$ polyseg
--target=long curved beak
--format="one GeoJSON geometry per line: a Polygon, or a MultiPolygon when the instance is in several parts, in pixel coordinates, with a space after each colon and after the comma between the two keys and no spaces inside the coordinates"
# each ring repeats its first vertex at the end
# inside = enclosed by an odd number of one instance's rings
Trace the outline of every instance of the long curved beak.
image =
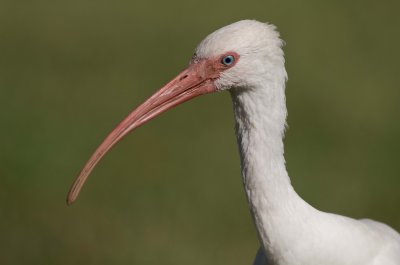
{"type": "Polygon", "coordinates": [[[206,62],[199,62],[188,65],[190,66],[182,72],[129,114],[103,141],[90,158],[83,168],[71,187],[67,197],[67,204],[70,205],[75,201],[81,189],[91,172],[104,155],[118,142],[131,131],[164,112],[173,107],[197,96],[216,91],[216,87],[214,86],[213,77],[209,75],[206,62]]]}

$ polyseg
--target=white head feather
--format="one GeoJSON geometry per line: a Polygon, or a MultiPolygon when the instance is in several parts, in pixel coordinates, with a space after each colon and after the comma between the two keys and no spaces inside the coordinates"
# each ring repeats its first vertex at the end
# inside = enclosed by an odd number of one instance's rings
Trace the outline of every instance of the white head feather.
{"type": "Polygon", "coordinates": [[[283,75],[284,80],[286,80],[286,72],[284,69],[284,54],[282,50],[283,42],[280,38],[275,26],[270,24],[260,22],[253,20],[242,20],[219,29],[207,36],[198,46],[196,50],[195,56],[200,59],[207,58],[212,58],[231,51],[238,53],[241,56],[236,66],[222,73],[220,78],[216,83],[219,90],[229,89],[233,87],[250,88],[259,87],[259,82],[265,82],[265,79],[272,79],[272,74],[276,74],[276,69],[279,69],[283,75]]]}

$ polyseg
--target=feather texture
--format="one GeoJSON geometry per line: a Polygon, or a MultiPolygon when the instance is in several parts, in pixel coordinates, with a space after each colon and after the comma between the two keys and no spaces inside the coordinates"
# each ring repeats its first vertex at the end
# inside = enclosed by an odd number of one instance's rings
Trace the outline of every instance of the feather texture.
{"type": "Polygon", "coordinates": [[[400,265],[400,235],[387,225],[370,220],[358,220],[319,211],[308,204],[294,191],[285,167],[283,139],[285,129],[287,112],[285,100],[285,85],[287,77],[281,40],[274,26],[251,20],[244,20],[224,27],[209,35],[197,48],[196,55],[200,58],[210,58],[233,50],[240,55],[240,59],[235,66],[221,74],[220,78],[215,81],[219,90],[229,90],[232,98],[236,128],[237,140],[240,154],[243,182],[249,205],[259,236],[261,247],[256,256],[254,264],[287,265],[400,265]]]}

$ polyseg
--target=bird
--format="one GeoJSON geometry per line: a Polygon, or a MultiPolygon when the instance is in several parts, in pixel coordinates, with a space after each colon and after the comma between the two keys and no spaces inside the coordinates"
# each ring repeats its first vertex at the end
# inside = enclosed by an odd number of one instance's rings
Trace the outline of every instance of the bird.
{"type": "Polygon", "coordinates": [[[287,78],[283,48],[284,43],[274,25],[254,20],[242,20],[218,29],[209,35],[197,46],[188,67],[136,108],[109,134],[92,155],[74,182],[67,197],[67,203],[71,204],[75,201],[85,181],[97,163],[112,147],[130,132],[162,113],[182,103],[198,96],[215,92],[229,91],[233,105],[236,137],[239,151],[243,184],[249,207],[258,235],[260,247],[252,264],[256,265],[400,265],[400,234],[388,225],[368,219],[356,219],[318,210],[306,202],[297,194],[292,185],[286,169],[283,140],[286,127],[287,112],[285,94],[285,89],[287,78]]]}

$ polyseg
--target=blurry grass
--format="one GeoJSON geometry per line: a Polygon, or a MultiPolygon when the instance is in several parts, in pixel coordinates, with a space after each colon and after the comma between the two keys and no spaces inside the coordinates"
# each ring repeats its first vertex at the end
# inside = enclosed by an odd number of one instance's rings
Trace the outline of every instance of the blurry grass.
{"type": "Polygon", "coordinates": [[[197,43],[214,29],[243,18],[254,18],[276,24],[287,44],[285,48],[289,78],[287,93],[289,116],[289,128],[286,139],[286,154],[288,169],[296,189],[306,200],[320,209],[356,217],[369,217],[383,221],[400,230],[398,158],[400,143],[398,62],[400,58],[398,5],[392,1],[337,1],[333,2],[307,1],[252,1],[245,4],[240,1],[165,2],[137,1],[83,1],[0,1],[0,142],[1,146],[0,159],[0,264],[250,264],[258,244],[241,185],[239,164],[234,135],[230,100],[227,93],[207,96],[181,106],[140,129],[113,150],[95,170],[76,205],[67,209],[64,199],[70,183],[95,147],[112,127],[135,106],[182,69],[188,61],[197,43]]]}

